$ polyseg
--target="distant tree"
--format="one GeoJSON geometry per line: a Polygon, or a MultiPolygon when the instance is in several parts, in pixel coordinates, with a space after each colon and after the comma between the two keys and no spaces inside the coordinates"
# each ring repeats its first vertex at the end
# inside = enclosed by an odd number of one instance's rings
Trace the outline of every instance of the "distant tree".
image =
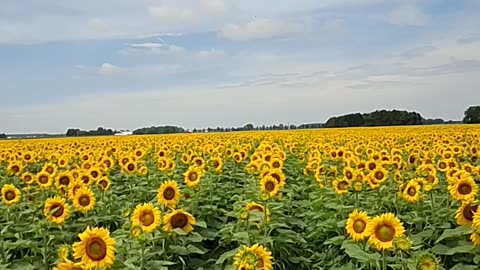
{"type": "Polygon", "coordinates": [[[470,124],[476,123],[480,123],[480,106],[471,106],[465,111],[464,116],[463,123],[470,124]]]}
{"type": "Polygon", "coordinates": [[[254,129],[254,125],[250,123],[248,124],[246,124],[243,128],[243,130],[250,131],[254,129]]]}
{"type": "Polygon", "coordinates": [[[0,139],[6,139],[7,137],[7,135],[3,133],[0,133],[0,139]]]}

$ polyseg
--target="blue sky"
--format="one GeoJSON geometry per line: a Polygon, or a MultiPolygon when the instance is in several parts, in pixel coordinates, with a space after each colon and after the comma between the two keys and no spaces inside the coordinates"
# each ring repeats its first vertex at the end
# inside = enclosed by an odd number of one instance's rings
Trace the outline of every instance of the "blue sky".
{"type": "Polygon", "coordinates": [[[3,2],[0,9],[0,132],[63,132],[70,127],[93,129],[99,126],[120,129],[132,129],[144,126],[174,124],[189,128],[244,125],[249,122],[259,125],[265,124],[323,122],[331,116],[345,113],[397,108],[418,111],[424,116],[460,120],[467,106],[480,102],[480,34],[479,1],[419,0],[317,0],[277,1],[190,0],[180,1],[127,0],[80,1],[25,0],[3,2]]]}

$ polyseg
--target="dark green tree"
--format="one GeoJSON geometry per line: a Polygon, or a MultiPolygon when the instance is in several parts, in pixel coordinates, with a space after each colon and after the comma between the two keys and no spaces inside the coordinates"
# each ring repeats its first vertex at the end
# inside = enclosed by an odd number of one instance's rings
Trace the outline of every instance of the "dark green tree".
{"type": "Polygon", "coordinates": [[[480,106],[471,106],[465,111],[464,116],[463,123],[471,124],[474,123],[480,123],[480,106]]]}

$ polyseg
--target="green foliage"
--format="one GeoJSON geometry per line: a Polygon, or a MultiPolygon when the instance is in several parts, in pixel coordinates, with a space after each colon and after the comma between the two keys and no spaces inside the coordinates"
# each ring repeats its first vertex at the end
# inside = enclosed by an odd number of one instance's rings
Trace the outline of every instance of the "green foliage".
{"type": "Polygon", "coordinates": [[[400,111],[396,110],[389,111],[385,110],[376,111],[371,113],[361,114],[359,113],[330,118],[325,125],[325,127],[349,127],[372,126],[386,126],[409,125],[419,125],[423,124],[423,120],[422,116],[418,113],[414,112],[400,111]]]}
{"type": "Polygon", "coordinates": [[[133,134],[139,134],[137,135],[144,134],[166,134],[181,133],[185,131],[183,128],[174,126],[157,126],[159,127],[151,126],[153,127],[145,128],[141,128],[133,131],[133,134]]]}
{"type": "Polygon", "coordinates": [[[471,106],[465,111],[464,116],[463,123],[470,124],[476,123],[480,123],[480,106],[471,106]]]}

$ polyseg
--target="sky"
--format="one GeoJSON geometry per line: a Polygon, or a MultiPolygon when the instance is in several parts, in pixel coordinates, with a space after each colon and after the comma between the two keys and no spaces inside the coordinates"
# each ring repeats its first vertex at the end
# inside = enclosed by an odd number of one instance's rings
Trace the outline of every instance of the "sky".
{"type": "Polygon", "coordinates": [[[101,0],[66,1],[54,0],[4,1],[0,7],[0,133],[64,133],[68,128],[95,129],[99,127],[132,130],[144,126],[175,125],[190,129],[194,128],[243,126],[247,123],[258,125],[315,123],[324,122],[331,116],[382,109],[400,109],[417,111],[427,118],[461,120],[466,107],[480,103],[480,1],[474,0],[264,0],[260,1],[208,0],[101,0]]]}

